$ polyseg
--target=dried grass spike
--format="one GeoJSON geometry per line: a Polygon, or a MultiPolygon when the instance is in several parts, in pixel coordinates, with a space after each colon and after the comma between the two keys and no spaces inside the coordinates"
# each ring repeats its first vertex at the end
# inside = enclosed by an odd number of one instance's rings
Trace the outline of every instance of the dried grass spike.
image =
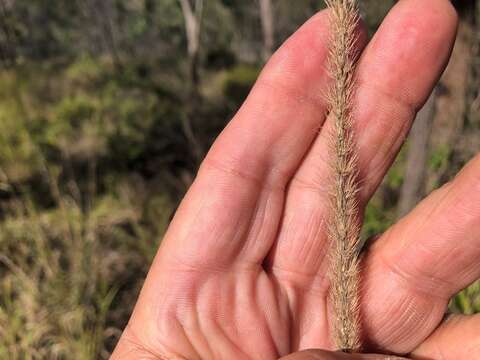
{"type": "Polygon", "coordinates": [[[332,247],[331,258],[331,292],[334,315],[333,336],[336,345],[340,350],[348,352],[356,352],[360,350],[359,299],[359,236],[360,230],[357,199],[358,190],[357,171],[357,161],[351,116],[352,96],[354,89],[354,70],[355,66],[354,47],[356,39],[355,30],[358,20],[358,12],[355,0],[326,0],[327,4],[330,9],[332,34],[329,69],[333,82],[329,95],[330,115],[334,120],[334,127],[332,137],[332,170],[334,175],[332,197],[332,217],[329,228],[329,236],[332,247]]]}

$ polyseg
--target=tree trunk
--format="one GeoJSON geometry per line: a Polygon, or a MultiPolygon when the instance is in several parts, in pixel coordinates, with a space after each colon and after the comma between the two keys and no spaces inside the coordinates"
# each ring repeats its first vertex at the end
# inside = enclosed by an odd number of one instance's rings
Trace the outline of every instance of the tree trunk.
{"type": "Polygon", "coordinates": [[[7,19],[8,13],[7,7],[4,0],[0,0],[0,28],[3,33],[2,39],[0,39],[4,41],[0,41],[0,56],[3,61],[5,66],[8,67],[15,65],[17,57],[15,46],[15,35],[11,28],[9,27],[7,19]]]}
{"type": "Polygon", "coordinates": [[[263,43],[262,56],[264,61],[267,61],[273,53],[274,43],[274,24],[272,3],[271,0],[259,0],[260,9],[260,13],[263,35],[263,43]]]}
{"type": "Polygon", "coordinates": [[[195,4],[193,8],[189,0],[179,0],[182,10],[184,18],[187,41],[187,47],[190,70],[190,76],[192,85],[195,90],[199,87],[199,83],[198,58],[200,46],[200,41],[201,27],[203,15],[203,0],[195,0],[195,4]]]}
{"type": "Polygon", "coordinates": [[[145,0],[144,5],[144,17],[146,21],[148,29],[154,25],[154,15],[156,7],[156,3],[155,0],[145,0]]]}
{"type": "Polygon", "coordinates": [[[112,4],[104,0],[97,3],[97,7],[99,11],[98,17],[99,16],[98,20],[103,28],[102,33],[106,46],[110,53],[114,64],[117,69],[121,69],[122,65],[117,44],[116,35],[117,35],[115,30],[113,16],[113,4],[112,4]]]}
{"type": "Polygon", "coordinates": [[[82,11],[85,18],[85,22],[87,23],[86,30],[90,33],[92,52],[95,52],[96,48],[101,51],[106,51],[110,56],[114,65],[118,69],[122,69],[122,64],[120,54],[117,42],[117,35],[114,20],[114,4],[107,0],[78,0],[79,7],[82,11]]]}
{"type": "Polygon", "coordinates": [[[472,52],[471,59],[472,57],[470,82],[468,98],[469,108],[469,116],[468,118],[472,124],[480,125],[480,1],[477,0],[474,15],[473,24],[474,30],[472,52]]]}
{"type": "Polygon", "coordinates": [[[203,16],[203,0],[195,0],[193,7],[190,0],[179,0],[183,12],[187,42],[187,50],[189,66],[190,88],[189,99],[187,100],[188,106],[185,117],[182,120],[182,128],[185,136],[190,145],[192,154],[198,164],[200,163],[204,155],[204,151],[200,141],[197,137],[192,124],[192,119],[196,114],[200,104],[200,99],[199,88],[200,84],[199,67],[199,57],[200,43],[201,27],[203,16]]]}
{"type": "Polygon", "coordinates": [[[478,130],[471,129],[468,124],[469,118],[470,99],[469,90],[472,86],[472,77],[475,72],[474,63],[476,61],[474,52],[475,46],[475,29],[473,15],[475,11],[469,7],[462,10],[459,25],[457,39],[449,64],[440,81],[437,94],[436,115],[434,120],[433,131],[431,136],[430,153],[440,155],[444,158],[438,166],[429,170],[426,186],[428,193],[452,178],[463,166],[478,149],[476,144],[479,137],[478,130]]]}
{"type": "Polygon", "coordinates": [[[408,152],[404,182],[401,191],[398,210],[400,218],[412,210],[423,196],[424,188],[424,182],[428,158],[428,149],[429,141],[433,120],[435,115],[436,91],[434,91],[422,110],[418,114],[411,132],[409,143],[408,152]]]}

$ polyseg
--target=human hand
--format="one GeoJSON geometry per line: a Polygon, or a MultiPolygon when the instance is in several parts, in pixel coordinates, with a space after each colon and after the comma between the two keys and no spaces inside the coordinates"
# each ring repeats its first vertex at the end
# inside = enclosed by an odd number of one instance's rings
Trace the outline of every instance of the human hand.
{"type": "MultiPolygon", "coordinates": [[[[329,332],[331,315],[328,297],[326,220],[329,212],[327,193],[329,188],[328,131],[332,121],[326,117],[325,93],[330,80],[325,70],[329,37],[328,14],[323,11],[309,21],[283,45],[265,68],[246,102],[214,144],[169,228],[150,271],[130,321],[111,359],[273,359],[309,348],[333,350],[329,332]]],[[[478,333],[480,318],[458,318],[442,323],[449,297],[480,277],[480,158],[476,158],[453,182],[431,195],[415,210],[383,235],[365,252],[363,260],[361,307],[364,342],[368,349],[434,359],[471,359],[480,356],[478,333]]],[[[359,28],[358,49],[362,54],[357,71],[358,78],[354,108],[355,129],[361,181],[360,206],[362,210],[379,185],[405,139],[417,111],[427,98],[447,63],[455,36],[457,18],[449,0],[401,0],[390,13],[368,46],[365,31],[359,28]]],[[[312,352],[290,355],[298,360],[310,354],[312,359],[349,358],[347,354],[312,352]]]]}

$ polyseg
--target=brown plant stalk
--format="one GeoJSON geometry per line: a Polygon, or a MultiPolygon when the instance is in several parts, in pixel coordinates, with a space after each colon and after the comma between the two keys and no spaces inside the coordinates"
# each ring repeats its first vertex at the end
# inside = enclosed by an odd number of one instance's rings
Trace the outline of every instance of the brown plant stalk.
{"type": "Polygon", "coordinates": [[[360,229],[357,199],[359,188],[358,181],[357,160],[354,137],[352,126],[352,98],[354,90],[354,80],[355,60],[354,47],[356,39],[355,31],[358,21],[358,10],[355,0],[326,0],[327,4],[330,10],[331,20],[332,38],[330,52],[329,70],[332,78],[332,86],[328,97],[330,109],[330,116],[334,122],[332,137],[332,155],[333,183],[331,204],[332,216],[329,228],[329,236],[332,247],[331,254],[331,302],[333,306],[334,319],[333,324],[333,339],[338,349],[347,352],[356,352],[360,350],[359,297],[359,265],[360,229]]]}

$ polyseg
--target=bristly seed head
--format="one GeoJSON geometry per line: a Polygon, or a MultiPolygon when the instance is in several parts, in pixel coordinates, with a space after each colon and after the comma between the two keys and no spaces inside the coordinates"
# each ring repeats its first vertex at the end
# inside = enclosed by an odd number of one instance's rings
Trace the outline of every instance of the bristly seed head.
{"type": "Polygon", "coordinates": [[[337,347],[342,351],[355,352],[360,350],[359,297],[359,236],[360,230],[357,199],[359,189],[358,185],[357,160],[353,130],[352,109],[354,86],[355,55],[354,51],[356,39],[355,31],[358,21],[358,10],[355,0],[326,0],[327,4],[330,10],[332,37],[329,60],[329,69],[333,84],[328,95],[330,115],[334,122],[332,137],[332,160],[333,186],[331,200],[331,212],[332,216],[329,228],[329,238],[332,246],[331,257],[331,297],[334,314],[333,337],[337,347]]]}

